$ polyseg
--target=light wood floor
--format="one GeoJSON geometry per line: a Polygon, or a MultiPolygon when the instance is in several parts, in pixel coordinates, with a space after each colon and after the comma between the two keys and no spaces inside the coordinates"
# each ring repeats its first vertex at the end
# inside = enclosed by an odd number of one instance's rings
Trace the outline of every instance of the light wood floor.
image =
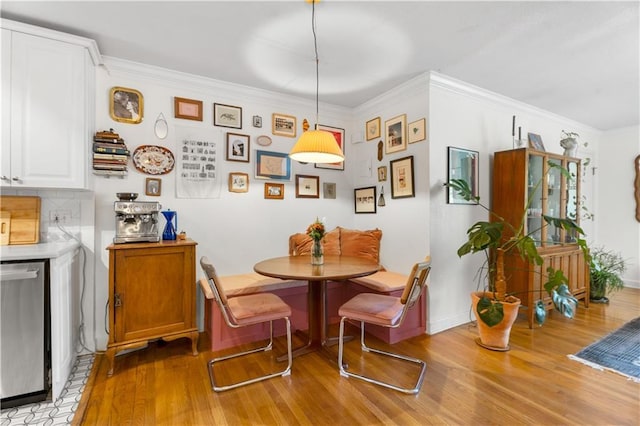
{"type": "MultiPolygon", "coordinates": [[[[511,351],[502,353],[485,350],[473,343],[477,332],[470,323],[432,336],[423,335],[393,345],[393,350],[424,359],[428,364],[425,382],[419,395],[406,395],[354,379],[340,377],[336,365],[318,354],[309,354],[294,360],[291,376],[277,378],[222,393],[215,393],[210,388],[206,364],[213,354],[205,349],[196,357],[189,354],[189,342],[179,340],[165,344],[153,343],[147,349],[117,357],[114,377],[107,378],[105,357],[100,353],[73,423],[89,425],[275,425],[309,424],[316,425],[436,424],[557,425],[571,424],[590,425],[640,425],[640,385],[612,372],[598,371],[566,357],[607,334],[640,314],[640,289],[626,289],[612,295],[610,305],[591,305],[587,310],[581,305],[574,320],[565,319],[555,311],[542,328],[529,330],[523,315],[512,329],[511,351]]],[[[216,371],[221,381],[238,378],[261,367],[282,366],[270,362],[270,353],[260,353],[252,363],[246,360],[216,371]]],[[[368,372],[386,375],[405,384],[411,371],[392,362],[374,363],[367,354],[368,372]]],[[[347,356],[352,369],[363,367],[357,341],[348,344],[347,356]]],[[[283,347],[279,340],[275,353],[282,353],[283,347]]]]}

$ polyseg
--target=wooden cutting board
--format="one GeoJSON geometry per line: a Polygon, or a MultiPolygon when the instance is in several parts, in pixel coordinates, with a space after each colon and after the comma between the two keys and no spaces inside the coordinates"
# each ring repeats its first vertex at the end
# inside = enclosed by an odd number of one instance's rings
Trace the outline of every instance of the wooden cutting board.
{"type": "MultiPolygon", "coordinates": [[[[40,197],[30,196],[0,196],[0,210],[3,214],[2,222],[5,223],[5,218],[8,214],[10,218],[9,227],[9,236],[8,245],[31,244],[39,243],[40,211],[41,202],[40,197]]],[[[4,236],[1,241],[1,244],[5,244],[4,236]]]]}
{"type": "Polygon", "coordinates": [[[0,211],[0,245],[8,245],[10,238],[10,220],[11,216],[10,212],[6,211],[0,211]]]}

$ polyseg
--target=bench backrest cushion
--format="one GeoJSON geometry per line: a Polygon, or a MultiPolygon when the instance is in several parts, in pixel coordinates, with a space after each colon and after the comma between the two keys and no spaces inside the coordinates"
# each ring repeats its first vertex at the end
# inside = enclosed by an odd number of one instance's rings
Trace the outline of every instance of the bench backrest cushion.
{"type": "MultiPolygon", "coordinates": [[[[297,233],[289,236],[289,255],[297,256],[300,255],[310,255],[312,246],[312,239],[307,234],[301,233],[297,233]]],[[[335,229],[325,234],[324,238],[322,239],[322,243],[325,255],[341,255],[340,236],[340,228],[335,228],[335,229]]]]}
{"type": "Polygon", "coordinates": [[[354,230],[338,227],[340,231],[340,246],[342,255],[349,256],[353,256],[367,258],[379,263],[380,247],[380,243],[382,235],[382,231],[378,229],[370,230],[354,230]]]}

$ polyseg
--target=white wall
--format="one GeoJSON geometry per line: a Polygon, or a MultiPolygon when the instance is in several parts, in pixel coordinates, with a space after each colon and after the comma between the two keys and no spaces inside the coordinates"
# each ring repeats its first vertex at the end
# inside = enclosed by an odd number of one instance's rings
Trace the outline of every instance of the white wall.
{"type": "MultiPolygon", "coordinates": [[[[512,116],[516,114],[516,138],[518,126],[522,127],[523,139],[529,131],[540,135],[548,152],[563,153],[559,143],[562,129],[579,133],[583,139],[596,146],[600,138],[600,132],[562,117],[532,107],[522,103],[436,73],[431,73],[429,95],[429,164],[430,208],[429,219],[433,265],[431,276],[428,322],[428,333],[434,333],[470,321],[470,293],[476,289],[475,275],[482,262],[482,256],[466,256],[460,260],[455,252],[464,241],[467,228],[477,220],[488,220],[487,213],[479,206],[447,204],[445,191],[443,185],[447,179],[447,146],[479,151],[480,197],[490,206],[492,154],[496,151],[512,149],[512,116]]],[[[582,224],[589,235],[593,227],[588,223],[582,224]]],[[[586,155],[578,151],[578,157],[586,155]]]]}
{"type": "Polygon", "coordinates": [[[596,172],[599,177],[597,190],[601,215],[597,218],[598,238],[595,244],[620,253],[627,261],[628,268],[623,278],[626,286],[640,288],[640,224],[635,217],[636,207],[633,195],[634,169],[634,160],[640,153],[640,126],[636,126],[605,132],[602,137],[602,142],[598,153],[599,167],[596,172]]]}

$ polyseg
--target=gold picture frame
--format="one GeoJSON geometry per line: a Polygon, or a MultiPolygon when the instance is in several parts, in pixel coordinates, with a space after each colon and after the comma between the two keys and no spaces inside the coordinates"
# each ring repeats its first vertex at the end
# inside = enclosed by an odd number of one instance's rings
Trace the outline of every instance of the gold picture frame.
{"type": "Polygon", "coordinates": [[[408,128],[408,142],[409,144],[418,142],[426,139],[426,120],[427,119],[423,118],[409,123],[408,128]]]}
{"type": "Polygon", "coordinates": [[[144,104],[144,99],[142,93],[139,91],[134,89],[116,86],[111,89],[109,99],[110,104],[109,109],[111,118],[115,121],[124,123],[137,124],[143,120],[144,104]]]}
{"type": "Polygon", "coordinates": [[[272,183],[268,182],[264,184],[264,199],[284,199],[284,184],[272,183]]]}
{"type": "Polygon", "coordinates": [[[272,134],[281,136],[290,137],[296,137],[297,125],[297,121],[296,117],[288,115],[277,113],[272,113],[272,134]]]}
{"type": "Polygon", "coordinates": [[[235,172],[230,172],[229,175],[229,179],[228,186],[229,192],[239,193],[243,193],[248,192],[249,188],[249,176],[247,173],[235,172]]]}
{"type": "Polygon", "coordinates": [[[366,140],[369,141],[375,139],[380,138],[381,124],[381,120],[380,116],[370,120],[366,122],[365,135],[366,133],[366,140]]]}
{"type": "Polygon", "coordinates": [[[161,183],[162,183],[161,179],[157,178],[146,178],[145,183],[145,195],[150,196],[161,196],[161,183]]]}
{"type": "Polygon", "coordinates": [[[390,154],[408,149],[407,148],[406,114],[402,114],[386,121],[385,122],[385,154],[390,154]]]}

